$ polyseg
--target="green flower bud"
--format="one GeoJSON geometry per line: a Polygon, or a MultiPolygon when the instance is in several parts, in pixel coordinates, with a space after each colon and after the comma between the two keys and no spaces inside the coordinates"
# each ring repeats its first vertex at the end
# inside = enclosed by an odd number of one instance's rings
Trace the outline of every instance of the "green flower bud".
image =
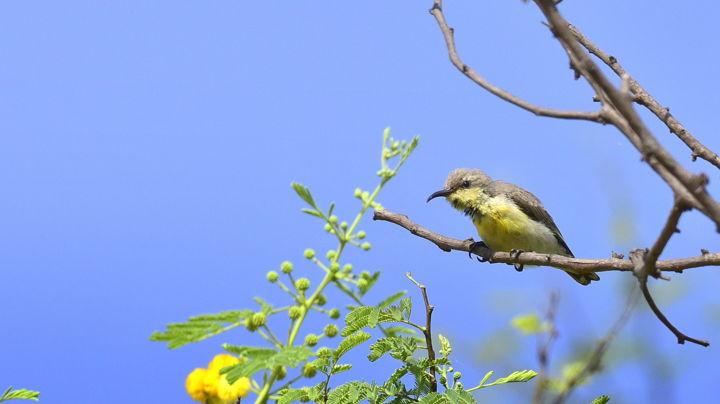
{"type": "Polygon", "coordinates": [[[350,263],[343,265],[343,272],[345,273],[349,273],[351,272],[353,268],[352,264],[348,264],[350,263]]]}
{"type": "Polygon", "coordinates": [[[266,315],[258,312],[258,313],[253,314],[253,315],[250,320],[250,322],[255,328],[260,327],[266,324],[266,315]]]}
{"type": "Polygon", "coordinates": [[[400,146],[400,142],[398,141],[393,141],[391,145],[391,148],[393,151],[398,149],[400,146]]]}
{"type": "Polygon", "coordinates": [[[331,309],[329,313],[328,312],[330,318],[333,319],[337,319],[339,318],[341,313],[340,312],[338,309],[334,308],[335,309],[331,309]]]}
{"type": "Polygon", "coordinates": [[[367,287],[368,285],[368,281],[365,279],[360,279],[359,281],[358,279],[357,286],[361,289],[363,289],[367,287]]]}
{"type": "Polygon", "coordinates": [[[364,242],[361,246],[361,248],[365,251],[369,251],[371,248],[371,244],[367,242],[364,242]]]}
{"type": "Polygon", "coordinates": [[[334,215],[331,215],[329,218],[329,222],[332,224],[336,224],[338,221],[338,217],[334,215]]]}
{"type": "Polygon", "coordinates": [[[266,273],[266,278],[269,282],[273,282],[273,283],[277,281],[279,277],[279,274],[275,271],[270,271],[266,273]]]}
{"type": "Polygon", "coordinates": [[[327,357],[325,358],[330,357],[333,355],[333,351],[330,348],[326,347],[320,347],[316,352],[316,356],[317,354],[318,358],[327,357]]]}
{"type": "Polygon", "coordinates": [[[275,368],[276,379],[278,380],[282,380],[286,377],[287,373],[287,369],[283,366],[279,366],[275,368]]]}
{"type": "Polygon", "coordinates": [[[288,311],[289,318],[294,320],[299,318],[301,316],[302,312],[300,307],[298,306],[291,306],[288,311]]]}
{"type": "Polygon", "coordinates": [[[450,366],[447,368],[448,373],[449,372],[454,372],[454,367],[450,366]]]}
{"type": "Polygon", "coordinates": [[[302,372],[303,376],[307,378],[311,378],[315,376],[317,372],[317,370],[313,364],[309,362],[305,364],[304,364],[302,368],[302,372]]]}
{"type": "Polygon", "coordinates": [[[326,257],[328,260],[332,260],[336,257],[336,253],[337,254],[335,250],[330,250],[326,253],[326,257]]]}
{"type": "Polygon", "coordinates": [[[295,288],[300,291],[305,291],[309,289],[311,285],[309,280],[306,278],[300,278],[295,281],[295,288]]]}
{"type": "Polygon", "coordinates": [[[305,338],[305,345],[313,347],[311,346],[313,346],[317,345],[319,338],[317,335],[313,334],[307,334],[305,338]]]}
{"type": "Polygon", "coordinates": [[[360,188],[356,188],[354,191],[354,195],[356,198],[360,198],[361,197],[363,192],[360,188]]]}
{"type": "Polygon", "coordinates": [[[325,326],[324,331],[325,335],[330,338],[334,337],[338,334],[339,330],[336,324],[329,324],[325,326]]]}
{"type": "Polygon", "coordinates": [[[446,377],[441,375],[440,378],[439,382],[443,385],[445,385],[447,383],[447,379],[446,377]]]}
{"type": "Polygon", "coordinates": [[[281,265],[280,268],[283,273],[288,274],[292,272],[293,270],[293,265],[292,263],[288,261],[284,261],[281,265]]]}
{"type": "Polygon", "coordinates": [[[340,267],[339,263],[335,262],[333,262],[330,266],[330,271],[334,273],[338,272],[340,268],[340,267]]]}
{"type": "Polygon", "coordinates": [[[304,257],[307,259],[313,259],[315,256],[315,251],[312,249],[309,248],[304,251],[304,257]]]}
{"type": "Polygon", "coordinates": [[[454,388],[458,390],[463,390],[464,388],[463,384],[461,384],[463,383],[458,381],[455,385],[454,388]]]}
{"type": "Polygon", "coordinates": [[[347,222],[343,221],[344,222],[341,222],[340,226],[343,230],[347,230],[348,226],[349,226],[347,222]]]}
{"type": "Polygon", "coordinates": [[[367,200],[368,199],[370,195],[368,191],[363,191],[361,195],[361,197],[363,200],[367,200]]]}
{"type": "Polygon", "coordinates": [[[369,279],[372,277],[371,273],[368,271],[366,270],[361,272],[360,277],[362,279],[368,280],[369,279]]]}
{"type": "Polygon", "coordinates": [[[453,375],[453,379],[456,381],[460,379],[462,376],[461,372],[455,372],[453,375]]]}
{"type": "Polygon", "coordinates": [[[325,295],[319,294],[315,301],[315,303],[316,305],[321,306],[325,305],[327,301],[327,299],[325,295]]]}
{"type": "Polygon", "coordinates": [[[361,230],[362,231],[357,232],[356,237],[359,239],[364,239],[366,236],[366,232],[361,230]]]}

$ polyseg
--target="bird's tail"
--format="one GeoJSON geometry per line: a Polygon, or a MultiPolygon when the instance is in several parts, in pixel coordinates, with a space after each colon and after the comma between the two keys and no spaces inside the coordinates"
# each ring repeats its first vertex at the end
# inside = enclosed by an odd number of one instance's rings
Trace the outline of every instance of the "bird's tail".
{"type": "Polygon", "coordinates": [[[566,271],[568,275],[569,275],[577,282],[583,285],[587,285],[591,283],[591,281],[599,281],[600,277],[595,273],[575,273],[567,271],[566,271]]]}

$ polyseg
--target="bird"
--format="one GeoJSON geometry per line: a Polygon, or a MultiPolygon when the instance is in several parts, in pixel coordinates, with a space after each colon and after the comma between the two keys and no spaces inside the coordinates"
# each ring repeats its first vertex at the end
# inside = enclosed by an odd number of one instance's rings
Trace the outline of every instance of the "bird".
{"type": "MultiPolygon", "coordinates": [[[[450,172],[442,190],[433,193],[428,197],[427,202],[438,197],[444,197],[454,208],[463,212],[471,219],[486,247],[494,251],[504,251],[517,255],[526,251],[574,257],[557,226],[538,198],[530,192],[516,185],[492,179],[481,170],[460,168],[450,172]]],[[[596,273],[575,273],[566,271],[574,280],[583,285],[587,285],[600,279],[596,273]]],[[[522,266],[516,266],[517,271],[522,271],[522,266]]]]}

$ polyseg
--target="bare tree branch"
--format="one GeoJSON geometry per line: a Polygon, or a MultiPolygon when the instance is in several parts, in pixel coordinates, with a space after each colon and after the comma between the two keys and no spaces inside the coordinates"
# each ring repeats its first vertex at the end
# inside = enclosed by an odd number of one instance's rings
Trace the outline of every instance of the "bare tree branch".
{"type": "MultiPolygon", "coordinates": [[[[528,252],[516,255],[505,252],[491,252],[490,263],[498,263],[532,265],[553,267],[578,273],[585,273],[611,271],[618,271],[633,272],[634,268],[631,261],[618,258],[596,259],[589,259],[573,258],[559,255],[528,252]]],[[[448,237],[434,232],[413,222],[405,215],[396,213],[386,210],[374,211],[373,220],[379,220],[391,222],[408,230],[414,235],[425,239],[433,243],[441,249],[448,252],[452,250],[475,253],[481,257],[484,252],[477,249],[471,251],[474,241],[473,239],[461,240],[448,237]]],[[[720,253],[704,253],[700,256],[676,259],[659,260],[656,264],[657,269],[661,271],[682,273],[685,269],[720,265],[720,253]]]]}
{"type": "Polygon", "coordinates": [[[545,318],[546,322],[550,325],[550,329],[547,334],[546,338],[542,342],[539,338],[537,351],[539,366],[538,376],[536,380],[536,384],[533,396],[533,404],[542,404],[548,378],[547,373],[550,351],[554,342],[559,334],[555,322],[555,316],[559,299],[559,294],[553,291],[550,295],[548,307],[545,318]]]}
{"type": "Polygon", "coordinates": [[[597,342],[583,370],[567,381],[567,388],[560,393],[553,402],[553,404],[561,404],[565,402],[572,391],[586,378],[599,370],[603,358],[610,344],[625,325],[630,318],[636,306],[637,298],[637,293],[631,293],[628,297],[622,313],[615,323],[603,338],[597,342]]]}
{"type": "Polygon", "coordinates": [[[677,198],[670,212],[669,216],[658,238],[649,250],[645,257],[645,266],[648,274],[655,277],[661,277],[661,271],[656,268],[656,263],[661,253],[664,249],[672,235],[679,231],[677,227],[680,217],[685,209],[684,208],[682,202],[677,198]]]}
{"type": "Polygon", "coordinates": [[[659,143],[642,121],[632,106],[631,98],[617,89],[608,79],[580,46],[569,28],[570,24],[560,15],[552,0],[534,0],[548,20],[551,30],[567,52],[572,64],[578,73],[584,77],[597,93],[603,105],[602,114],[605,119],[620,129],[642,154],[644,160],[672,187],[676,194],[682,196],[693,195],[685,202],[701,211],[712,220],[720,232],[720,205],[706,191],[707,178],[704,174],[694,175],[677,162],[659,143]],[[676,189],[678,183],[685,189],[676,189]]]}
{"type": "Polygon", "coordinates": [[[577,27],[569,24],[568,28],[580,44],[592,54],[596,56],[615,72],[620,77],[627,75],[631,92],[633,93],[633,101],[634,101],[644,106],[649,110],[659,119],[691,149],[693,162],[699,157],[707,161],[716,167],[720,169],[720,156],[713,152],[696,139],[680,122],[671,115],[668,108],[664,107],[651,96],[638,82],[628,75],[615,57],[609,55],[603,51],[582,34],[577,27]]]}
{"type": "Polygon", "coordinates": [[[442,0],[435,0],[433,6],[429,11],[436,19],[444,37],[447,46],[449,57],[453,65],[462,73],[474,82],[486,90],[502,99],[528,111],[536,115],[556,118],[586,120],[603,123],[604,122],[599,111],[591,112],[552,109],[538,106],[520,98],[494,85],[478,74],[461,60],[457,51],[454,39],[454,30],[448,26],[446,21],[442,12],[442,0]]]}
{"type": "Polygon", "coordinates": [[[648,270],[646,263],[646,258],[647,250],[635,249],[630,252],[630,259],[633,264],[634,272],[639,281],[639,285],[643,295],[649,306],[658,319],[677,337],[679,345],[687,341],[707,347],[710,342],[698,339],[688,336],[675,327],[659,309],[651,295],[647,286],[648,270]]]}
{"type": "Polygon", "coordinates": [[[410,272],[406,272],[406,277],[416,285],[421,290],[426,310],[426,324],[422,331],[424,335],[426,342],[428,354],[428,358],[431,364],[430,366],[430,370],[431,392],[437,392],[437,383],[436,374],[437,372],[435,364],[435,352],[432,343],[432,336],[431,327],[432,313],[434,309],[434,306],[430,305],[425,285],[418,282],[412,277],[410,272]]]}

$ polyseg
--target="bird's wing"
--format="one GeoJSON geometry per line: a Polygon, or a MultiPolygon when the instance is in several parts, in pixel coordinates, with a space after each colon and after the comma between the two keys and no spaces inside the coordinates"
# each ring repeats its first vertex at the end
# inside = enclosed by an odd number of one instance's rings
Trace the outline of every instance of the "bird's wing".
{"type": "Polygon", "coordinates": [[[500,181],[493,181],[487,188],[488,194],[492,197],[500,194],[504,195],[514,202],[520,209],[524,213],[531,219],[546,225],[552,232],[559,243],[567,252],[570,256],[574,256],[566,243],[560,231],[550,215],[544,208],[538,198],[530,192],[516,185],[500,181]]]}

